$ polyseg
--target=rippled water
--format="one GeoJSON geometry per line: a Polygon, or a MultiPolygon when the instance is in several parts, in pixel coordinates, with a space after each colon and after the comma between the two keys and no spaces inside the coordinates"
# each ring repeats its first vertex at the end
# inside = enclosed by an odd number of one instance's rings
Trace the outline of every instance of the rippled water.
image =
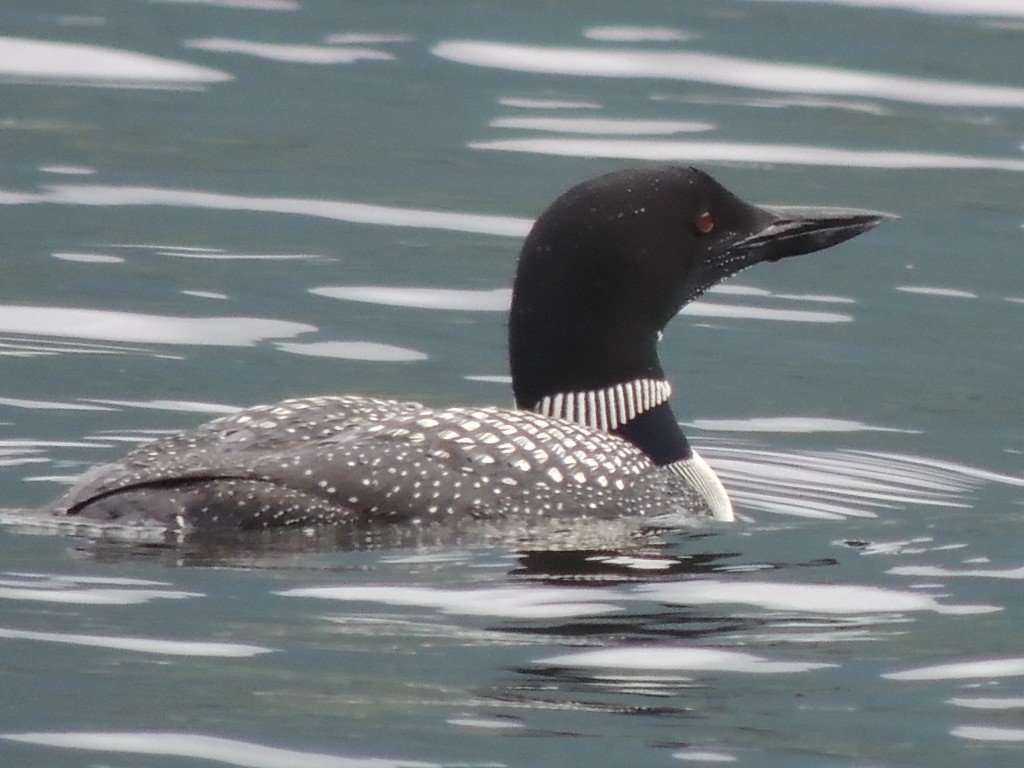
{"type": "Polygon", "coordinates": [[[0,9],[0,508],[43,503],[81,472],[143,440],[252,403],[311,393],[355,391],[444,403],[509,402],[503,321],[518,242],[544,204],[576,180],[638,161],[699,163],[748,200],[882,208],[903,217],[834,251],[751,270],[684,309],[660,350],[687,432],[730,487],[738,523],[627,538],[614,525],[581,538],[540,530],[523,539],[340,541],[322,532],[249,542],[109,542],[93,530],[0,526],[0,765],[436,766],[479,765],[1019,766],[1024,756],[1020,523],[1024,514],[1024,332],[1024,7],[1016,0],[685,1],[642,4],[336,3],[248,0],[68,4],[50,0],[0,9]]]}

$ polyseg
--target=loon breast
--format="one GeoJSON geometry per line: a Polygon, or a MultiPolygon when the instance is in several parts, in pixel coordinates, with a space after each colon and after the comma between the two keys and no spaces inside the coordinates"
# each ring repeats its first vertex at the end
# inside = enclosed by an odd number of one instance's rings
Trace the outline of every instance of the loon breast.
{"type": "Polygon", "coordinates": [[[662,330],[683,306],[719,281],[751,265],[827,248],[872,228],[888,216],[873,212],[837,209],[757,207],[739,199],[706,174],[693,168],[667,166],[624,170],[579,183],[554,201],[535,222],[519,253],[509,318],[509,357],[516,408],[474,407],[430,408],[420,404],[355,396],[314,397],[255,407],[134,449],[119,461],[90,470],[46,512],[89,520],[154,522],[172,528],[253,528],[316,524],[421,523],[518,516],[586,518],[677,514],[732,520],[732,506],[718,477],[689,445],[668,402],[671,391],[656,352],[662,330]]]}

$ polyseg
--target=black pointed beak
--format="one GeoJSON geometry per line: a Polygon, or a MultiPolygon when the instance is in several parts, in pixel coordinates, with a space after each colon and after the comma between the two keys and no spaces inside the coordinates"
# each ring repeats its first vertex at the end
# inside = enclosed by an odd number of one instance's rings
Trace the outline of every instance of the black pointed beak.
{"type": "Polygon", "coordinates": [[[729,248],[730,255],[742,255],[750,263],[761,261],[776,261],[782,258],[810,253],[833,246],[868,231],[884,221],[899,218],[887,213],[855,209],[787,206],[759,206],[764,215],[764,225],[757,231],[733,243],[729,248]]]}

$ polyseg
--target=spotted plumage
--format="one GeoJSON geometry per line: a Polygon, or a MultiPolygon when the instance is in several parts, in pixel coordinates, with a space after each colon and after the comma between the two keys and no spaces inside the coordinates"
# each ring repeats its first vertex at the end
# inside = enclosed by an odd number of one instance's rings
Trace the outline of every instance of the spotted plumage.
{"type": "Polygon", "coordinates": [[[71,490],[43,510],[58,516],[84,520],[153,523],[172,529],[241,529],[322,524],[365,526],[515,518],[521,520],[705,515],[731,521],[733,509],[718,477],[687,442],[669,405],[671,390],[656,354],[662,330],[684,305],[718,281],[754,263],[818,250],[866,231],[886,217],[881,214],[833,209],[769,209],[745,204],[700,170],[672,166],[621,171],[579,184],[557,199],[538,219],[520,251],[509,319],[509,357],[517,409],[458,407],[435,409],[420,404],[349,395],[298,399],[252,408],[137,448],[118,461],[88,471],[71,490]]]}
{"type": "Polygon", "coordinates": [[[661,515],[699,506],[700,499],[684,482],[658,468],[637,448],[619,437],[568,421],[526,411],[492,407],[431,409],[418,403],[346,395],[291,400],[253,408],[147,444],[82,479],[78,491],[64,496],[55,512],[124,522],[135,517],[158,521],[169,527],[211,526],[243,528],[366,521],[427,523],[480,517],[573,515],[603,517],[661,515]]]}

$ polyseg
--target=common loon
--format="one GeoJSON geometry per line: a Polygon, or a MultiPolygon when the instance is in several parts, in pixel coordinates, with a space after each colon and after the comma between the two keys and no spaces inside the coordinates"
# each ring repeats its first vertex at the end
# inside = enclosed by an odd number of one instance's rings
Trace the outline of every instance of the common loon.
{"type": "Polygon", "coordinates": [[[738,199],[702,170],[671,166],[623,170],[586,181],[563,193],[538,219],[521,247],[507,331],[515,408],[487,407],[432,408],[416,403],[349,395],[310,397],[253,407],[135,448],[117,462],[93,468],[44,512],[77,519],[157,524],[172,530],[243,529],[319,524],[415,524],[524,516],[527,521],[561,516],[575,519],[673,515],[733,520],[733,509],[725,489],[711,468],[689,445],[669,405],[670,390],[655,349],[663,329],[683,306],[723,279],[752,264],[820,250],[867,231],[890,216],[862,210],[755,206],[738,199]]]}

